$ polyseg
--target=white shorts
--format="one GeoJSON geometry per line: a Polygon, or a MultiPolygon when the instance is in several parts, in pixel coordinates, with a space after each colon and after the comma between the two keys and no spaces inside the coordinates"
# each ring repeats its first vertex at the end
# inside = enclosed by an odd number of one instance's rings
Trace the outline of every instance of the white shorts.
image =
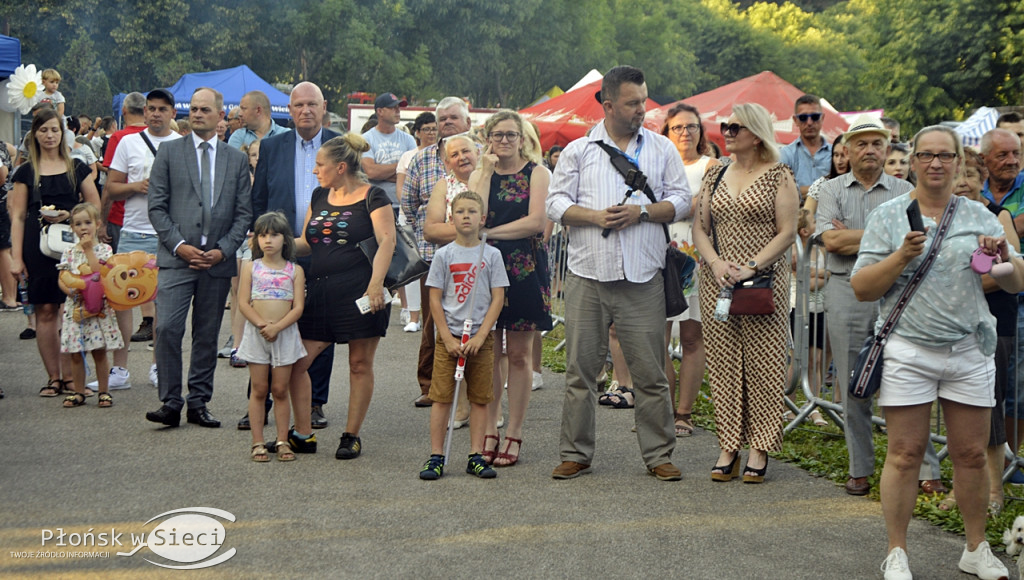
{"type": "Polygon", "coordinates": [[[686,297],[688,308],[682,313],[674,317],[667,318],[667,322],[682,322],[690,320],[701,322],[699,298],[696,284],[694,287],[690,295],[686,297]]]}
{"type": "Polygon", "coordinates": [[[302,343],[297,324],[293,324],[281,331],[274,342],[269,342],[263,338],[258,329],[251,322],[246,321],[242,340],[236,356],[252,364],[268,364],[272,367],[278,367],[291,365],[305,356],[307,352],[302,343]]]}
{"type": "Polygon", "coordinates": [[[906,406],[930,403],[940,398],[978,407],[995,407],[994,393],[995,375],[994,357],[984,355],[980,350],[975,336],[971,335],[951,345],[936,347],[921,346],[892,333],[887,341],[883,351],[884,363],[878,402],[880,406],[906,406]]]}

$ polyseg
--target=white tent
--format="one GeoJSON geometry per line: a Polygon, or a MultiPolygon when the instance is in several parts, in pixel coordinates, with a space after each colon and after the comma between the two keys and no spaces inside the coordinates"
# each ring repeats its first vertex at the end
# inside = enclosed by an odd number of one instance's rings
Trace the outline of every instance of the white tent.
{"type": "Polygon", "coordinates": [[[988,131],[995,128],[999,113],[995,108],[985,107],[981,107],[969,118],[954,129],[960,136],[964,146],[971,146],[976,147],[980,146],[981,137],[988,131]]]}

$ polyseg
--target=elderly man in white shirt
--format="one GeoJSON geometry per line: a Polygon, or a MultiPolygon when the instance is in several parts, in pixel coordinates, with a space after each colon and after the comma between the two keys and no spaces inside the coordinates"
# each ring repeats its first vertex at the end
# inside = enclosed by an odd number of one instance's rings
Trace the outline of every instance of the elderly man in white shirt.
{"type": "Polygon", "coordinates": [[[605,74],[600,95],[606,118],[585,137],[571,143],[562,153],[554,175],[546,205],[548,218],[573,228],[569,237],[565,311],[567,366],[560,446],[561,464],[552,472],[555,479],[569,479],[590,472],[594,452],[595,406],[599,388],[596,379],[607,354],[609,325],[616,323],[617,334],[629,364],[635,390],[635,416],[638,440],[645,465],[659,480],[681,480],[681,472],[670,462],[675,443],[670,393],[664,367],[666,348],[664,331],[665,301],[661,270],[664,266],[666,242],[662,224],[674,222],[691,213],[691,196],[680,156],[669,139],[642,127],[648,93],[641,70],[621,65],[605,74]],[[652,203],[642,190],[632,191],[623,201],[623,195],[630,189],[599,142],[616,148],[644,173],[658,203],[652,203]]]}

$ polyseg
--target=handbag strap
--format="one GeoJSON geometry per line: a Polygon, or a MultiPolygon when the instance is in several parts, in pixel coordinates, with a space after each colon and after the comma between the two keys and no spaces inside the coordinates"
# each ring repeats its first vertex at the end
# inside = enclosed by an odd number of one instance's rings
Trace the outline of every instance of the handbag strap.
{"type": "MultiPolygon", "coordinates": [[[[594,142],[607,153],[614,168],[626,179],[630,170],[634,170],[643,173],[637,165],[633,161],[626,157],[624,153],[618,149],[609,145],[601,140],[594,142]]],[[[643,193],[654,203],[659,203],[649,185],[645,182],[643,193]]],[[[667,243],[671,242],[667,224],[663,223],[662,224],[667,243]]],[[[635,191],[631,188],[630,192],[635,191]]]]}
{"type": "Polygon", "coordinates": [[[911,279],[901,293],[894,307],[886,319],[880,331],[876,336],[876,342],[883,342],[894,328],[909,302],[920,286],[922,281],[935,261],[942,242],[948,231],[959,205],[959,197],[954,195],[945,209],[935,237],[923,262],[917,269],[911,279]]]}
{"type": "Polygon", "coordinates": [[[728,167],[727,165],[724,165],[718,175],[709,194],[708,207],[708,213],[710,221],[710,227],[712,235],[713,247],[716,254],[720,255],[718,243],[717,232],[714,221],[713,214],[711,210],[711,203],[714,195],[728,167]]]}

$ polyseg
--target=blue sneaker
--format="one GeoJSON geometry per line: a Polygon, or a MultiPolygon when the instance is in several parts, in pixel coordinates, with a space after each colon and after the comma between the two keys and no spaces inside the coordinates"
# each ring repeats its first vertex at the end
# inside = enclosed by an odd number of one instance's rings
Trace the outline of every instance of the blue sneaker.
{"type": "Polygon", "coordinates": [[[1024,472],[1020,469],[1016,469],[1012,475],[1008,483],[1017,484],[1024,484],[1024,472]]]}
{"type": "Polygon", "coordinates": [[[420,479],[425,480],[437,480],[443,475],[444,461],[444,455],[432,454],[422,468],[419,474],[420,479]]]}
{"type": "Polygon", "coordinates": [[[495,478],[497,474],[495,470],[484,460],[481,454],[473,454],[469,456],[466,472],[468,473],[484,479],[495,478]]]}

